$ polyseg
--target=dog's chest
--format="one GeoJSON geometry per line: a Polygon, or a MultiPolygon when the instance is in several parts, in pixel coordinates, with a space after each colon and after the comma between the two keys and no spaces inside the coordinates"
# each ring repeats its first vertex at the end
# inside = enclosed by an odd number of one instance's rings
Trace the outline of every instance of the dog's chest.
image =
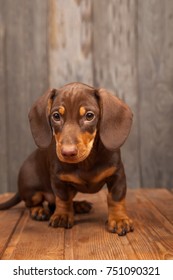
{"type": "Polygon", "coordinates": [[[116,171],[116,167],[114,166],[110,166],[112,167],[94,168],[93,170],[89,171],[79,170],[81,169],[71,172],[62,172],[58,174],[58,178],[62,181],[74,185],[77,190],[83,192],[97,192],[103,185],[108,177],[112,176],[116,171]]]}

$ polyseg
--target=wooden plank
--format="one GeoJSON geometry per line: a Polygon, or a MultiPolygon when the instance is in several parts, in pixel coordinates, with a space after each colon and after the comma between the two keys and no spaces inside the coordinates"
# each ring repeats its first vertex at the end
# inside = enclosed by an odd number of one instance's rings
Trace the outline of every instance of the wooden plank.
{"type": "Polygon", "coordinates": [[[167,220],[169,220],[173,225],[173,193],[169,191],[166,189],[156,189],[158,190],[150,189],[144,189],[142,193],[146,196],[148,200],[150,200],[155,207],[164,215],[167,220]]]}
{"type": "Polygon", "coordinates": [[[139,153],[138,114],[138,91],[137,68],[137,34],[136,30],[137,18],[137,1],[135,0],[130,1],[126,0],[122,1],[113,1],[95,0],[93,3],[93,12],[94,24],[93,28],[94,32],[93,41],[93,56],[94,78],[94,82],[95,86],[102,87],[113,91],[130,106],[134,114],[134,121],[132,130],[127,142],[123,147],[123,158],[125,166],[128,184],[132,188],[140,186],[140,164],[139,153]]]}
{"type": "Polygon", "coordinates": [[[6,92],[7,106],[6,110],[7,120],[6,125],[7,129],[8,164],[9,190],[15,190],[16,186],[17,176],[19,168],[26,156],[30,153],[34,146],[29,126],[28,117],[27,117],[29,109],[34,100],[46,90],[48,86],[47,46],[47,1],[36,0],[33,5],[33,1],[7,0],[5,3],[5,18],[4,16],[6,35],[5,33],[6,43],[5,59],[6,65],[5,69],[6,81],[6,92]]]}
{"type": "MultiPolygon", "coordinates": [[[[77,218],[77,222],[72,231],[65,232],[65,259],[173,259],[173,235],[172,237],[173,227],[171,223],[160,213],[150,201],[143,196],[143,192],[138,191],[136,192],[129,190],[127,198],[127,208],[129,215],[133,218],[135,226],[135,231],[123,237],[119,237],[115,234],[111,234],[107,232],[104,225],[107,218],[107,209],[105,197],[105,193],[102,192],[93,196],[89,199],[89,195],[84,197],[89,200],[93,202],[95,207],[90,214],[79,216],[77,218]]],[[[165,200],[162,196],[162,202],[165,200]]]]}
{"type": "MultiPolygon", "coordinates": [[[[65,236],[65,259],[133,259],[138,258],[134,251],[129,242],[128,238],[125,236],[121,238],[114,234],[107,232],[105,225],[107,218],[107,214],[106,191],[104,190],[99,193],[90,195],[78,195],[79,199],[85,199],[93,203],[93,208],[91,213],[83,215],[78,215],[76,218],[76,223],[72,231],[66,231],[65,236]]],[[[130,235],[134,235],[131,232],[130,235]]]]}
{"type": "Polygon", "coordinates": [[[138,44],[138,54],[139,88],[140,102],[139,107],[140,129],[140,137],[141,147],[140,152],[142,171],[142,186],[147,187],[165,187],[169,188],[173,187],[172,174],[173,152],[172,145],[173,125],[172,127],[173,109],[173,85],[172,81],[173,63],[173,54],[172,50],[173,42],[173,2],[168,0],[164,1],[160,0],[147,0],[145,1],[138,1],[138,35],[139,39],[138,44]]]}
{"type": "Polygon", "coordinates": [[[7,110],[6,112],[7,106],[6,92],[5,77],[5,35],[4,14],[4,1],[0,0],[1,13],[0,14],[0,174],[1,182],[0,193],[2,192],[6,192],[8,188],[7,167],[7,124],[6,126],[7,120],[7,110]]]}
{"type": "MultiPolygon", "coordinates": [[[[20,220],[23,214],[23,205],[21,202],[21,204],[7,211],[0,211],[0,253],[0,260],[5,250],[8,246],[10,240],[14,232],[16,227],[20,220]]],[[[0,196],[0,203],[7,200],[11,197],[11,194],[5,194],[0,196]]]]}
{"type": "Polygon", "coordinates": [[[35,260],[48,259],[46,260],[53,259],[64,259],[64,229],[60,228],[56,229],[48,227],[48,222],[38,222],[31,219],[28,214],[28,211],[26,211],[19,223],[9,243],[7,248],[3,254],[2,259],[6,260],[15,259],[35,260]]]}
{"type": "Polygon", "coordinates": [[[76,0],[67,1],[60,0],[58,1],[54,0],[50,0],[49,3],[49,72],[49,80],[51,87],[59,87],[67,83],[77,81],[86,83],[91,85],[93,84],[92,67],[92,2],[91,0],[76,1],[76,0]]]}
{"type": "MultiPolygon", "coordinates": [[[[137,190],[135,191],[130,191],[127,202],[128,210],[130,214],[134,221],[135,227],[134,235],[128,235],[127,237],[136,254],[137,254],[138,259],[159,259],[163,260],[168,259],[173,259],[173,226],[167,218],[146,198],[141,190],[137,190]]],[[[159,197],[163,204],[165,202],[164,197],[159,197]]],[[[171,208],[173,212],[173,208],[171,204],[171,208]]]]}
{"type": "Polygon", "coordinates": [[[85,195],[81,194],[75,199],[87,199],[93,203],[93,208],[90,214],[76,215],[74,227],[69,230],[49,228],[47,222],[38,222],[31,220],[26,210],[22,216],[22,209],[20,205],[15,208],[4,212],[0,212],[0,225],[3,230],[1,234],[0,243],[1,254],[2,259],[108,259],[152,259],[156,260],[173,259],[173,223],[170,219],[173,214],[173,205],[171,202],[173,195],[166,190],[128,190],[126,201],[128,214],[134,221],[135,231],[121,238],[115,234],[108,233],[105,228],[105,223],[107,216],[106,189],[98,193],[91,195],[85,195]]]}

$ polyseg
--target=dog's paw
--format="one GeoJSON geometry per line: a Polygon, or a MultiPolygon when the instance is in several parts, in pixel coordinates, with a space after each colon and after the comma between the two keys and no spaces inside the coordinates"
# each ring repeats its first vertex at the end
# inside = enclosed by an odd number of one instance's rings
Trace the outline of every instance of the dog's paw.
{"type": "Polygon", "coordinates": [[[127,217],[126,217],[122,219],[113,219],[113,218],[108,220],[107,224],[107,228],[109,232],[113,233],[117,233],[119,236],[123,236],[127,234],[125,233],[131,232],[135,229],[134,228],[132,220],[127,217]]]}
{"type": "Polygon", "coordinates": [[[30,210],[30,215],[32,219],[39,221],[45,221],[49,220],[50,216],[50,212],[49,209],[47,209],[41,206],[36,206],[38,207],[31,207],[30,210]]]}
{"type": "Polygon", "coordinates": [[[49,226],[56,227],[61,227],[68,228],[68,229],[72,227],[74,223],[74,221],[73,214],[61,213],[62,214],[56,213],[54,213],[51,217],[49,222],[49,226]]]}
{"type": "Polygon", "coordinates": [[[74,201],[73,204],[74,212],[77,214],[82,214],[89,213],[92,207],[92,204],[90,202],[86,201],[74,201]]]}

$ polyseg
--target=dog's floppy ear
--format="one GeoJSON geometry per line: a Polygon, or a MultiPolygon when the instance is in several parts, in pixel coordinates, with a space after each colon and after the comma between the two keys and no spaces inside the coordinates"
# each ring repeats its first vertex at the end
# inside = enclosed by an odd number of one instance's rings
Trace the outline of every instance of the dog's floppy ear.
{"type": "Polygon", "coordinates": [[[57,93],[57,89],[51,89],[53,90],[49,90],[35,102],[30,111],[28,116],[29,118],[31,130],[34,140],[36,144],[39,148],[46,148],[50,145],[52,138],[52,130],[51,128],[49,119],[50,111],[52,104],[53,100],[57,93]]]}
{"type": "Polygon", "coordinates": [[[99,96],[101,113],[100,126],[100,137],[103,144],[106,148],[113,151],[119,148],[125,141],[129,134],[132,123],[132,118],[133,116],[131,111],[129,107],[122,101],[108,92],[104,89],[100,88],[97,92],[98,96],[99,96]]]}

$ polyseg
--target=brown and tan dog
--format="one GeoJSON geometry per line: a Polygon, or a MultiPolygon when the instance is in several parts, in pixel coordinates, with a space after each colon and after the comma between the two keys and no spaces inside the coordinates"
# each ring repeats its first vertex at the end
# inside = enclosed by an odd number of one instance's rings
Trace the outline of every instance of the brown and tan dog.
{"type": "Polygon", "coordinates": [[[30,210],[31,218],[38,220],[50,220],[49,224],[53,227],[62,227],[69,228],[73,226],[74,222],[74,212],[90,212],[91,206],[87,201],[77,202],[72,201],[77,192],[88,193],[97,193],[106,182],[108,190],[108,216],[107,227],[110,232],[115,232],[119,235],[123,235],[133,230],[133,226],[132,222],[128,217],[125,208],[126,180],[123,166],[120,154],[120,147],[125,141],[130,131],[132,120],[132,114],[127,105],[104,89],[97,89],[81,83],[70,83],[59,89],[52,89],[39,98],[30,110],[29,117],[32,134],[36,144],[39,148],[32,153],[23,164],[20,171],[18,181],[18,193],[10,200],[0,205],[0,211],[9,208],[24,200],[26,205],[30,210]],[[43,202],[46,201],[49,203],[49,208],[45,208],[43,202]],[[55,205],[53,215],[51,211],[55,205]]]}

